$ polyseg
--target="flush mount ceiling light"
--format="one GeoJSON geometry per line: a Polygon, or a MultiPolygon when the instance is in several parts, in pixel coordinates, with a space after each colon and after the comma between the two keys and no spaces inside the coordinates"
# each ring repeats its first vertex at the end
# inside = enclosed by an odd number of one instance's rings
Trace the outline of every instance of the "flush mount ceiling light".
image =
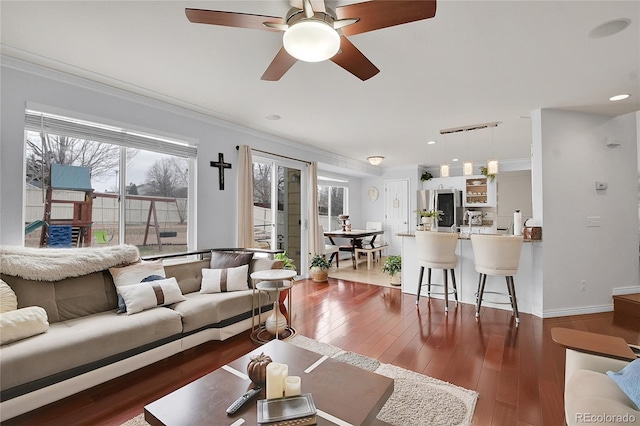
{"type": "Polygon", "coordinates": [[[370,164],[376,166],[381,164],[385,157],[381,156],[371,156],[367,158],[367,159],[370,164]]]}
{"type": "Polygon", "coordinates": [[[338,52],[340,45],[340,37],[335,29],[325,22],[311,18],[299,21],[288,28],[285,32],[283,38],[283,45],[285,49],[290,55],[299,60],[307,62],[320,62],[328,59],[332,57],[338,52]]]}
{"type": "Polygon", "coordinates": [[[622,31],[627,28],[631,24],[631,20],[626,18],[622,18],[609,21],[599,25],[593,29],[588,33],[589,38],[602,38],[610,36],[618,33],[622,31]]]}
{"type": "Polygon", "coordinates": [[[630,97],[630,95],[628,94],[619,94],[621,95],[616,95],[609,98],[609,101],[618,101],[626,99],[630,97]]]}

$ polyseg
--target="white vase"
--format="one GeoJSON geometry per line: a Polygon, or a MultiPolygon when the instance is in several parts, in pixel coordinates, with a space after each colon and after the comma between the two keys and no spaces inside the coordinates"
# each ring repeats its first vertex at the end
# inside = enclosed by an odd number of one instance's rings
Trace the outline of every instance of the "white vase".
{"type": "Polygon", "coordinates": [[[282,334],[285,330],[287,325],[287,321],[285,316],[281,313],[279,307],[278,302],[274,302],[274,307],[272,312],[266,320],[265,324],[265,328],[270,334],[274,335],[278,334],[278,335],[282,334]]]}
{"type": "Polygon", "coordinates": [[[435,230],[434,229],[433,223],[434,223],[433,217],[423,217],[421,218],[421,222],[424,226],[424,230],[427,231],[435,230]]]}

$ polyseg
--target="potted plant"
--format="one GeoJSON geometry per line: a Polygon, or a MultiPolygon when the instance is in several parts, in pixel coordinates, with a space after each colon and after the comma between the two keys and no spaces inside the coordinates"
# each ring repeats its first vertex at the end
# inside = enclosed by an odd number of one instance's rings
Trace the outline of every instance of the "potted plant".
{"type": "Polygon", "coordinates": [[[420,180],[424,182],[425,181],[431,180],[433,176],[432,175],[429,171],[424,171],[426,172],[423,172],[420,178],[420,180]]]}
{"type": "MultiPolygon", "coordinates": [[[[275,254],[274,257],[275,260],[279,260],[283,262],[283,269],[296,270],[295,264],[294,264],[292,259],[288,257],[287,251],[283,251],[285,252],[275,254]]],[[[280,304],[284,303],[284,302],[289,292],[288,288],[287,290],[280,291],[279,302],[280,304]]]]}
{"type": "Polygon", "coordinates": [[[418,212],[421,217],[421,223],[429,226],[429,229],[435,229],[436,226],[443,212],[438,210],[422,210],[418,212]]]}
{"type": "Polygon", "coordinates": [[[287,251],[283,251],[285,252],[275,254],[273,259],[280,260],[283,262],[283,269],[296,270],[295,264],[294,264],[292,259],[288,257],[287,251]]]}
{"type": "Polygon", "coordinates": [[[328,279],[328,271],[330,267],[330,263],[326,258],[319,254],[315,254],[311,259],[310,270],[310,276],[314,282],[326,282],[328,279]]]}
{"type": "Polygon", "coordinates": [[[390,284],[395,285],[401,285],[401,256],[395,255],[391,255],[386,258],[381,271],[390,275],[390,284]]]}
{"type": "Polygon", "coordinates": [[[495,179],[496,175],[494,174],[489,174],[486,166],[481,166],[480,169],[481,174],[485,176],[490,179],[490,180],[492,183],[495,179]]]}

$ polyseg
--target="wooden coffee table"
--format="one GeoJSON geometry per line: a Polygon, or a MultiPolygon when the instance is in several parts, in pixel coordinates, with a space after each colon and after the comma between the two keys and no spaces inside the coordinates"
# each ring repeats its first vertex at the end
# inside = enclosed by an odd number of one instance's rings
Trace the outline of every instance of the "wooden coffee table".
{"type": "Polygon", "coordinates": [[[226,416],[226,408],[253,385],[246,375],[246,367],[251,356],[263,352],[271,357],[273,361],[288,364],[289,375],[301,376],[302,393],[311,393],[318,411],[317,420],[319,425],[331,425],[336,423],[329,420],[333,416],[351,425],[372,424],[384,424],[375,418],[394,390],[394,380],[321,355],[279,340],[273,340],[213,372],[145,406],[144,411],[145,420],[152,425],[257,425],[256,400],[265,398],[264,392],[242,408],[234,416],[226,416]],[[305,374],[305,370],[322,359],[312,371],[305,374]]]}

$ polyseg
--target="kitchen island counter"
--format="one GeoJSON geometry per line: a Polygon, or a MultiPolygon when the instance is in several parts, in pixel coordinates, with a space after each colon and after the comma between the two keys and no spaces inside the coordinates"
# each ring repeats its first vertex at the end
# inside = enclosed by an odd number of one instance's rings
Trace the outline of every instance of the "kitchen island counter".
{"type": "MultiPolygon", "coordinates": [[[[522,248],[519,271],[514,277],[519,311],[542,317],[542,274],[541,259],[542,241],[525,240],[522,248]]],[[[475,295],[477,288],[479,274],[475,270],[474,259],[471,241],[468,236],[459,236],[456,251],[458,262],[455,271],[459,299],[462,303],[475,304],[475,295]]],[[[402,237],[402,292],[417,295],[419,269],[415,233],[399,233],[398,236],[402,237]]],[[[489,295],[483,302],[482,306],[511,310],[507,296],[489,295]],[[492,303],[491,301],[506,302],[506,304],[492,303]]],[[[494,291],[503,293],[507,291],[505,279],[497,276],[487,278],[486,291],[494,291]]],[[[432,283],[442,283],[442,270],[433,270],[432,275],[432,283]]],[[[421,291],[421,297],[426,297],[426,288],[421,291]]],[[[443,295],[435,295],[431,297],[443,298],[443,295]]],[[[426,273],[422,282],[426,283],[426,273]]],[[[453,300],[451,295],[448,300],[453,300]]]]}

